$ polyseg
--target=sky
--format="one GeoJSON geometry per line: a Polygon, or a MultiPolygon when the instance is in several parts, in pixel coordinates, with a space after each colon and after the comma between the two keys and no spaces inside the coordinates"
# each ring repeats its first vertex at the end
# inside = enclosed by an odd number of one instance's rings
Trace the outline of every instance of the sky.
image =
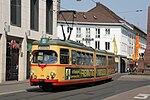
{"type": "Polygon", "coordinates": [[[96,2],[100,2],[101,3],[107,7],[119,16],[124,19],[128,22],[132,24],[133,24],[138,27],[142,30],[147,33],[147,20],[148,8],[150,5],[150,0],[80,0],[82,1],[78,0],[61,0],[61,10],[73,10],[85,12],[93,8],[94,6],[95,8],[96,2]]]}

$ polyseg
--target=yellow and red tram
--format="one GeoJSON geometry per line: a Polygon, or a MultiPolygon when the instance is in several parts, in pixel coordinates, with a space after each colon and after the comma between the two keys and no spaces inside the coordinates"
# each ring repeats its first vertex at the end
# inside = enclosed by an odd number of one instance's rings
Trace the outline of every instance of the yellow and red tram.
{"type": "Polygon", "coordinates": [[[86,83],[93,82],[110,79],[112,78],[111,74],[113,74],[115,69],[115,56],[113,53],[109,53],[105,51],[100,50],[96,50],[90,47],[88,47],[80,43],[79,43],[72,41],[52,40],[45,38],[43,38],[39,41],[34,41],[32,45],[31,56],[31,65],[30,78],[30,82],[31,86],[34,86],[38,85],[43,89],[45,89],[52,86],[59,86],[75,84],[86,83]]]}

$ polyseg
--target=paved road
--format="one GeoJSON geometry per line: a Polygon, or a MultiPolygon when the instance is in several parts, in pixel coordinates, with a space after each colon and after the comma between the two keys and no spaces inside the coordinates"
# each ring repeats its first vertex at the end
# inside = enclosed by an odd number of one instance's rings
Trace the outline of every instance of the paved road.
{"type": "MultiPolygon", "coordinates": [[[[114,77],[114,81],[103,83],[94,86],[90,86],[82,88],[77,88],[73,87],[62,89],[55,91],[44,92],[40,89],[35,87],[33,88],[32,88],[28,86],[30,84],[26,83],[18,84],[17,87],[15,84],[9,85],[9,84],[4,85],[0,85],[0,90],[1,88],[2,89],[1,87],[3,87],[3,91],[5,90],[5,92],[3,92],[3,95],[1,91],[0,94],[0,100],[79,100],[77,99],[82,100],[141,100],[137,97],[145,97],[145,100],[150,100],[150,79],[149,77],[133,76],[129,76],[127,75],[123,76],[119,75],[115,75],[114,77]],[[10,89],[11,91],[13,86],[16,86],[13,91],[11,92],[6,92],[6,90],[10,89]],[[20,86],[24,86],[24,89],[20,89],[20,86]],[[4,86],[6,86],[9,88],[7,89],[5,88],[7,87],[4,86]],[[17,92],[17,88],[19,88],[18,90],[17,92]]],[[[142,100],[144,100],[143,98],[142,100]]]]}

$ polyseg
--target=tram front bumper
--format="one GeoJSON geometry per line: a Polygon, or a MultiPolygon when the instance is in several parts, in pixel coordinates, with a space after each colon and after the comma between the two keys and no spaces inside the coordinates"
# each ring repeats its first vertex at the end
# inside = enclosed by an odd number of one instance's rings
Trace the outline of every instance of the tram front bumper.
{"type": "Polygon", "coordinates": [[[47,79],[30,79],[30,84],[31,86],[35,86],[40,85],[46,83],[51,83],[49,84],[53,83],[57,83],[58,81],[58,79],[51,80],[47,79]]]}

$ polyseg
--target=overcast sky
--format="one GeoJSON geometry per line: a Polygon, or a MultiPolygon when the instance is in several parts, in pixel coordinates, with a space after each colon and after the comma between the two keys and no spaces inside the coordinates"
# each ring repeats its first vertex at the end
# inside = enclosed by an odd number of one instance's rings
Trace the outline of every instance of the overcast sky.
{"type": "Polygon", "coordinates": [[[87,11],[94,7],[95,7],[95,2],[99,2],[105,5],[106,6],[122,18],[129,22],[130,23],[135,25],[141,29],[142,30],[146,32],[147,32],[147,20],[148,6],[150,6],[150,0],[80,0],[82,1],[74,0],[61,0],[61,9],[64,10],[73,10],[86,12],[87,11]]]}

